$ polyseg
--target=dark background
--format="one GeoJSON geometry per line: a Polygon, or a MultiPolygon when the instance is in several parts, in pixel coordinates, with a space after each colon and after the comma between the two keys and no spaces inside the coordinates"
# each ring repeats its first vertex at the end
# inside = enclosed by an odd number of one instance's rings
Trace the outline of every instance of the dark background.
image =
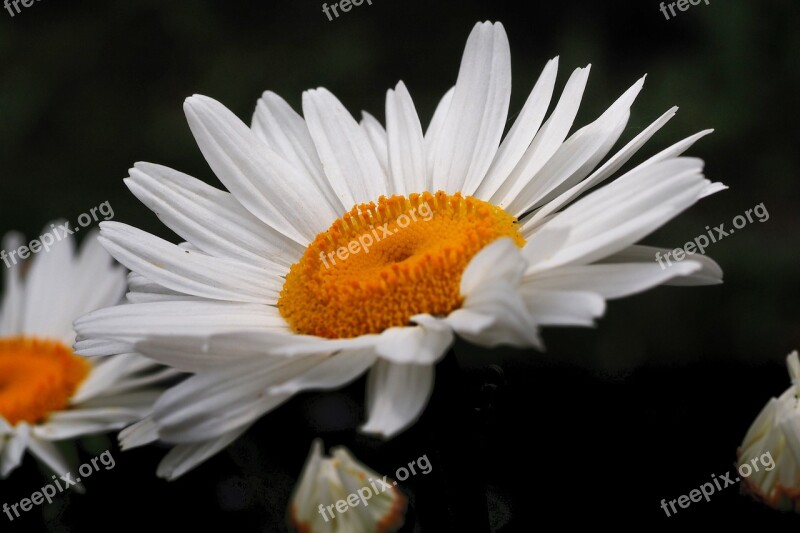
{"type": "MultiPolygon", "coordinates": [[[[649,74],[619,147],[674,104],[682,108],[634,162],[708,126],[717,130],[688,152],[705,159],[707,177],[730,184],[730,190],[708,198],[645,241],[675,247],[763,202],[770,215],[707,249],[725,270],[725,285],[694,289],[666,287],[610,304],[597,329],[548,329],[544,334],[549,351],[480,350],[462,343],[440,366],[435,399],[418,426],[386,445],[352,432],[362,418],[363,380],[337,393],[302,395],[263,419],[244,438],[175,483],[155,478],[155,467],[166,450],[153,447],[123,453],[113,446],[116,467],[87,479],[87,495],[70,494],[9,524],[1,514],[0,531],[109,531],[118,527],[247,531],[282,531],[289,496],[314,436],[322,436],[327,446],[345,444],[374,469],[387,474],[426,453],[434,471],[402,484],[411,501],[405,531],[473,530],[526,531],[545,523],[638,524],[646,528],[698,524],[797,523],[795,515],[780,515],[749,500],[732,487],[667,519],[660,506],[732,468],[742,436],[766,401],[790,385],[782,361],[800,343],[797,148],[800,5],[794,0],[755,2],[742,0],[702,3],[666,21],[655,1],[604,2],[576,0],[557,2],[372,0],[329,22],[317,1],[128,1],[80,2],[42,0],[13,17],[0,12],[0,233],[15,228],[34,238],[54,218],[74,219],[108,200],[118,220],[175,239],[122,185],[130,165],[141,160],[162,163],[218,185],[191,137],[182,112],[182,100],[195,92],[215,97],[248,122],[261,92],[272,89],[299,109],[302,90],[325,85],[355,114],[364,108],[382,119],[385,90],[404,79],[426,125],[440,96],[454,83],[465,40],[475,21],[490,19],[504,23],[511,43],[513,71],[512,117],[520,108],[547,59],[560,54],[559,91],[571,70],[592,62],[592,72],[576,127],[589,122],[644,73],[649,74]]],[[[14,503],[38,490],[47,479],[30,458],[0,486],[0,502],[14,503]]],[[[83,461],[106,449],[111,441],[88,440],[83,461]]]]}

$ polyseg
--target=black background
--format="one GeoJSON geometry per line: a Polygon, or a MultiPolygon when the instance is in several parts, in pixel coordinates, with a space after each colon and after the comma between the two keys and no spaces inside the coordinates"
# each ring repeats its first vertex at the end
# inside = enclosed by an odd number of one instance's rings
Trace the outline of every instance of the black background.
{"type": "MultiPolygon", "coordinates": [[[[474,22],[490,19],[504,23],[511,43],[513,72],[512,116],[520,108],[547,59],[560,54],[559,91],[571,70],[592,62],[592,71],[576,127],[591,121],[644,73],[649,73],[620,146],[674,104],[682,108],[634,162],[706,127],[717,129],[688,152],[706,160],[706,175],[732,188],[703,201],[645,241],[675,247],[763,202],[771,218],[749,225],[707,250],[725,269],[725,285],[693,289],[666,287],[610,304],[596,330],[550,329],[543,332],[548,351],[479,350],[462,343],[439,367],[436,395],[419,425],[385,445],[352,431],[362,419],[363,380],[335,393],[301,395],[259,422],[243,439],[174,483],[155,478],[155,467],[166,450],[153,447],[122,453],[108,440],[90,439],[81,453],[83,461],[111,446],[117,465],[86,480],[87,495],[70,494],[11,523],[0,515],[0,531],[109,531],[118,527],[269,531],[284,530],[287,501],[314,436],[321,436],[327,446],[345,444],[374,469],[387,474],[426,453],[434,471],[402,484],[410,499],[406,531],[472,530],[529,531],[544,523],[681,527],[692,523],[724,525],[797,523],[796,516],[778,514],[744,497],[734,486],[667,519],[660,505],[731,469],[743,435],[766,401],[790,385],[782,360],[800,344],[798,298],[797,89],[800,85],[800,6],[792,0],[704,2],[666,21],[655,1],[600,2],[577,0],[558,2],[372,0],[329,22],[317,1],[128,1],[82,2],[42,0],[13,17],[0,10],[0,231],[17,229],[34,238],[55,217],[70,220],[108,200],[118,220],[176,240],[122,185],[128,168],[140,160],[162,163],[218,185],[193,141],[182,112],[182,100],[195,92],[215,97],[248,122],[262,90],[274,90],[298,109],[303,89],[329,87],[354,114],[364,108],[382,119],[385,90],[404,79],[426,124],[440,96],[454,83],[465,40],[474,22]]],[[[47,479],[31,458],[0,485],[0,502],[14,503],[38,490],[47,479]]]]}

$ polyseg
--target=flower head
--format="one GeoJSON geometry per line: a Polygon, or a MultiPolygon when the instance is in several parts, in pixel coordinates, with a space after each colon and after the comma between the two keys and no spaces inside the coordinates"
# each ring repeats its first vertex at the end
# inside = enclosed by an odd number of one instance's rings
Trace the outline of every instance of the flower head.
{"type": "Polygon", "coordinates": [[[780,397],[771,399],[762,410],[749,429],[738,452],[738,461],[740,468],[753,464],[757,468],[747,467],[754,473],[743,479],[743,488],[757,499],[776,509],[800,511],[800,359],[796,350],[787,357],[787,364],[792,384],[780,397]],[[764,457],[769,457],[771,461],[763,468],[758,468],[757,460],[764,462],[764,457]]]}
{"type": "Polygon", "coordinates": [[[704,179],[701,160],[681,156],[706,130],[656,154],[600,189],[676,112],[671,108],[612,156],[607,156],[625,129],[632,105],[645,80],[637,81],[595,121],[569,136],[588,77],[589,67],[574,70],[551,114],[545,119],[554,91],[558,59],[550,60],[505,137],[511,86],[510,51],[502,24],[477,23],[468,40],[455,87],[443,97],[428,127],[424,131],[410,94],[402,82],[386,94],[386,128],[367,113],[359,124],[326,88],[304,92],[302,117],[273,92],[263,94],[250,128],[219,103],[205,96],[189,97],[184,105],[190,128],[209,165],[230,192],[221,191],[175,170],[148,163],[135,164],[125,184],[186,242],[178,246],[121,223],[103,222],[101,240],[112,255],[132,270],[130,304],[93,313],[77,321],[80,353],[102,355],[128,348],[195,375],[160,397],[149,420],[123,433],[123,446],[133,446],[159,439],[178,445],[160,467],[161,476],[176,477],[228,444],[259,418],[301,390],[337,388],[368,371],[366,432],[390,438],[414,423],[424,408],[434,382],[434,364],[445,354],[456,335],[483,346],[502,344],[542,348],[539,327],[551,325],[589,326],[604,312],[606,300],[630,295],[678,278],[685,284],[719,283],[722,272],[712,260],[699,255],[663,270],[654,260],[656,249],[635,243],[705,196],[725,187],[704,179]]]}
{"type": "Polygon", "coordinates": [[[322,456],[322,442],[317,440],[313,443],[311,451],[292,497],[289,513],[291,522],[297,531],[305,533],[318,533],[344,531],[352,533],[393,532],[403,525],[407,499],[396,487],[397,483],[359,463],[344,446],[334,449],[330,458],[322,456]]]}
{"type": "MultiPolygon", "coordinates": [[[[56,473],[63,474],[71,469],[53,442],[119,429],[146,416],[162,389],[154,386],[176,372],[136,354],[123,354],[92,361],[74,353],[71,346],[75,338],[72,323],[75,318],[89,311],[117,303],[122,297],[125,287],[125,270],[113,265],[110,257],[99,244],[95,235],[90,235],[77,256],[71,238],[60,241],[47,251],[42,251],[25,265],[13,258],[5,279],[5,290],[0,308],[0,476],[5,478],[20,464],[27,450],[56,473]]],[[[20,248],[20,237],[10,233],[2,242],[4,251],[20,248]]]]}

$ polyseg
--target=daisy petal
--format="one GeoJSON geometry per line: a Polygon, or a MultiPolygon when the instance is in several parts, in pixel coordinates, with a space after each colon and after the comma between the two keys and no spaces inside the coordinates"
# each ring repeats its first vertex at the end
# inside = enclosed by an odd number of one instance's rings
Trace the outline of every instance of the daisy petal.
{"type": "Polygon", "coordinates": [[[163,166],[146,163],[137,163],[130,171],[125,183],[134,195],[156,214],[162,222],[180,236],[210,255],[221,257],[233,257],[261,266],[272,264],[290,267],[302,253],[304,248],[274,229],[266,225],[243,207],[230,193],[219,190],[189,176],[163,166]]]}
{"type": "Polygon", "coordinates": [[[558,57],[549,60],[537,81],[519,115],[500,146],[496,156],[485,178],[476,192],[475,196],[481,199],[490,199],[515,168],[529,147],[541,125],[551,100],[554,88],[558,66],[558,57]]]}
{"type": "Polygon", "coordinates": [[[508,206],[515,198],[532,176],[536,174],[558,150],[567,136],[577,114],[585,87],[588,80],[590,66],[575,70],[570,77],[554,110],[543,126],[536,134],[533,140],[514,169],[503,183],[491,197],[490,202],[503,207],[508,206]]]}
{"type": "Polygon", "coordinates": [[[103,222],[100,242],[121,263],[130,269],[163,286],[179,292],[203,298],[239,302],[272,304],[276,302],[282,284],[277,269],[261,268],[234,259],[220,258],[194,253],[128,225],[114,222],[103,222]]]}
{"type": "Polygon", "coordinates": [[[176,479],[216,454],[222,450],[246,432],[250,425],[246,425],[214,439],[199,443],[181,444],[174,447],[162,460],[157,469],[157,476],[171,481],[176,479]]]}
{"type": "Polygon", "coordinates": [[[419,418],[431,394],[434,382],[434,369],[433,365],[400,364],[380,359],[373,367],[369,374],[367,387],[368,421],[360,428],[363,433],[375,434],[388,439],[403,431],[419,418]]]}
{"type": "Polygon", "coordinates": [[[425,133],[424,140],[426,159],[427,176],[426,183],[426,190],[431,191],[435,191],[432,177],[436,154],[434,147],[438,141],[442,134],[449,109],[451,105],[455,87],[451,87],[444,95],[439,102],[432,118],[425,133]]]}
{"type": "MultiPolygon", "coordinates": [[[[688,274],[673,278],[663,282],[667,285],[688,286],[713,285],[722,283],[723,272],[718,263],[708,256],[695,253],[691,255],[691,262],[699,263],[701,268],[688,274]]],[[[664,255],[673,250],[669,249],[648,246],[634,245],[606,258],[602,259],[599,263],[629,263],[652,262],[658,261],[658,254],[664,255]]]]}
{"type": "Polygon", "coordinates": [[[269,393],[277,395],[286,394],[295,394],[301,391],[312,390],[327,390],[341,387],[356,379],[370,368],[378,358],[374,350],[363,349],[346,351],[332,355],[302,374],[269,389],[269,393]]]}
{"type": "Polygon", "coordinates": [[[501,140],[507,116],[511,90],[511,75],[510,50],[505,30],[501,24],[485,22],[476,25],[470,35],[466,45],[454,93],[442,130],[434,147],[435,153],[433,175],[434,190],[441,189],[450,194],[459,192],[472,196],[491,165],[501,140]]]}
{"type": "Polygon", "coordinates": [[[23,422],[16,425],[14,433],[5,438],[5,443],[0,452],[0,479],[6,479],[14,469],[16,469],[21,463],[30,440],[30,426],[23,422]]]}
{"type": "Polygon", "coordinates": [[[411,318],[419,326],[390,328],[381,333],[375,349],[382,358],[400,364],[408,363],[423,364],[433,364],[443,357],[447,350],[453,342],[453,331],[447,324],[428,315],[418,315],[411,318]]]}
{"type": "Polygon", "coordinates": [[[592,292],[536,290],[532,287],[522,287],[521,294],[532,317],[540,324],[544,326],[580,326],[589,327],[594,325],[594,320],[602,316],[605,311],[605,301],[602,296],[592,292]]]}
{"type": "Polygon", "coordinates": [[[283,98],[270,91],[265,91],[258,103],[253,119],[253,130],[268,146],[296,169],[304,171],[324,195],[332,207],[339,212],[344,212],[346,208],[337,197],[327,178],[305,121],[283,98]]]}
{"type": "Polygon", "coordinates": [[[390,193],[395,194],[407,195],[414,192],[419,193],[424,192],[427,182],[426,160],[422,128],[412,99],[405,85],[400,81],[394,91],[388,91],[386,101],[386,114],[388,149],[391,181],[390,193]]]}
{"type": "Polygon", "coordinates": [[[635,294],[662,284],[675,277],[687,276],[699,271],[701,267],[701,263],[688,260],[665,269],[654,263],[623,263],[570,266],[532,276],[524,281],[522,290],[534,293],[540,290],[592,291],[607,299],[614,299],[635,294]]]}
{"type": "Polygon", "coordinates": [[[244,207],[266,224],[292,240],[305,246],[321,231],[325,229],[323,221],[335,220],[339,213],[329,204],[325,196],[305,173],[299,172],[274,152],[231,112],[218,102],[208,97],[196,95],[185,100],[184,109],[192,132],[209,165],[220,180],[244,207]],[[315,205],[316,216],[308,216],[307,205],[315,205]]]}
{"type": "Polygon", "coordinates": [[[360,125],[366,134],[382,168],[387,176],[389,175],[389,162],[388,147],[387,132],[378,120],[372,115],[366,111],[362,111],[362,120],[360,125]]]}
{"type": "MultiPolygon", "coordinates": [[[[364,131],[336,97],[323,87],[315,90],[306,91],[303,96],[303,109],[310,132],[329,179],[342,205],[348,206],[373,201],[379,197],[388,193],[387,178],[364,131]]],[[[333,221],[338,217],[339,213],[325,220],[333,221]]],[[[314,205],[306,201],[306,205],[314,205]]]]}

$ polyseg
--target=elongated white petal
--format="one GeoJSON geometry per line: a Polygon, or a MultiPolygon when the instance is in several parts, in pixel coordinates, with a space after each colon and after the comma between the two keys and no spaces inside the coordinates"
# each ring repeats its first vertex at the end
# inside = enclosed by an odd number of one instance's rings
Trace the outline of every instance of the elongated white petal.
{"type": "Polygon", "coordinates": [[[207,97],[197,95],[187,99],[184,108],[192,132],[209,165],[220,180],[244,207],[266,224],[292,240],[305,246],[332,221],[340,215],[327,201],[324,195],[308,175],[298,171],[272,150],[232,113],[217,101],[207,97]],[[310,216],[305,208],[310,205],[315,206],[315,216],[310,216]]]}
{"type": "Polygon", "coordinates": [[[381,124],[375,117],[366,111],[362,111],[362,120],[359,125],[365,132],[382,168],[387,176],[390,174],[387,133],[385,128],[381,124]]]}
{"type": "Polygon", "coordinates": [[[424,140],[426,157],[427,178],[426,181],[426,190],[433,192],[441,188],[434,185],[433,180],[433,171],[435,162],[436,152],[434,148],[439,141],[444,129],[446,119],[451,105],[455,87],[452,87],[443,95],[425,132],[424,140]]]}
{"type": "Polygon", "coordinates": [[[129,347],[126,351],[130,351],[134,343],[154,336],[165,335],[206,337],[225,332],[255,330],[286,330],[285,323],[275,308],[263,305],[220,302],[159,302],[123,305],[94,312],[82,317],[74,323],[79,337],[74,349],[81,354],[85,348],[92,348],[92,355],[106,355],[119,352],[120,345],[129,347]],[[106,342],[109,353],[103,353],[101,346],[106,342]]]}
{"type": "Polygon", "coordinates": [[[538,132],[517,165],[505,181],[491,197],[490,202],[503,207],[508,206],[517,196],[526,184],[531,176],[535,175],[557,151],[569,132],[577,113],[588,78],[590,66],[575,70],[570,77],[554,110],[543,126],[538,132]]]}
{"type": "Polygon", "coordinates": [[[286,394],[276,395],[268,393],[269,388],[302,374],[324,359],[320,355],[285,359],[251,358],[230,366],[216,369],[194,376],[166,392],[156,403],[153,410],[153,419],[159,426],[159,436],[163,439],[176,443],[196,442],[215,438],[248,424],[285,401],[290,395],[286,394]]]}
{"type": "Polygon", "coordinates": [[[475,196],[481,199],[490,199],[517,166],[533,140],[543,121],[553,93],[558,65],[557,57],[548,62],[537,81],[519,115],[500,146],[486,177],[476,192],[475,196]]]}
{"type": "Polygon", "coordinates": [[[388,439],[404,430],[416,421],[421,414],[432,391],[434,379],[434,366],[425,364],[400,364],[380,359],[373,367],[368,378],[367,390],[368,420],[361,428],[361,432],[375,434],[388,439]]]}
{"type": "MultiPolygon", "coordinates": [[[[687,254],[687,258],[694,262],[699,264],[701,268],[692,272],[680,275],[665,281],[666,285],[686,286],[713,285],[722,283],[723,273],[722,268],[711,258],[696,252],[691,254],[687,254]]],[[[600,263],[642,263],[650,261],[669,266],[667,261],[661,261],[667,253],[673,250],[669,249],[648,246],[634,245],[601,260],[600,263]]]]}
{"type": "Polygon", "coordinates": [[[114,257],[128,268],[169,289],[198,297],[226,301],[271,304],[275,304],[282,285],[277,269],[261,268],[235,259],[217,258],[191,252],[133,227],[114,222],[107,222],[102,225],[101,242],[114,257]]]}
{"type": "Polygon", "coordinates": [[[650,263],[597,264],[590,265],[569,266],[531,276],[524,280],[522,288],[523,292],[528,291],[533,294],[541,290],[592,291],[607,299],[620,298],[641,292],[662,284],[675,277],[687,276],[698,271],[702,268],[700,263],[688,260],[668,268],[662,268],[656,262],[650,263]]]}
{"type": "Polygon", "coordinates": [[[33,455],[57,475],[63,475],[72,470],[72,466],[66,459],[53,443],[32,435],[28,443],[28,448],[33,455]]]}
{"type": "Polygon", "coordinates": [[[554,197],[583,180],[609,152],[618,139],[627,124],[631,105],[643,87],[644,77],[629,89],[594,122],[580,129],[562,144],[548,161],[528,182],[508,205],[508,212],[520,216],[528,210],[554,197]]]}
{"type": "Polygon", "coordinates": [[[507,116],[511,89],[510,52],[505,30],[500,23],[492,24],[487,22],[476,24],[467,42],[453,96],[442,130],[434,147],[433,186],[450,194],[460,192],[470,196],[477,189],[490,166],[501,140],[507,116]]]}
{"type": "MultiPolygon", "coordinates": [[[[306,91],[303,96],[303,111],[313,140],[330,182],[342,204],[348,206],[373,201],[388,192],[387,178],[364,131],[336,97],[324,88],[306,91]]],[[[338,217],[341,213],[329,219],[329,224],[338,217]]]]}
{"type": "Polygon", "coordinates": [[[276,153],[298,170],[305,172],[323,194],[334,211],[344,212],[349,206],[342,205],[328,179],[305,121],[286,101],[272,91],[265,91],[258,103],[253,119],[253,131],[276,153]]]}
{"type": "Polygon", "coordinates": [[[546,204],[533,215],[525,219],[521,230],[524,236],[528,235],[549,216],[557,211],[586,191],[604,181],[616,172],[665,124],[675,115],[678,107],[673,107],[641,132],[586,179],[568,189],[546,204]]]}
{"type": "Polygon", "coordinates": [[[160,220],[177,234],[212,256],[236,258],[260,266],[271,264],[289,267],[304,253],[302,246],[264,223],[249,212],[228,192],[221,191],[191,177],[166,167],[147,163],[137,163],[129,172],[130,177],[125,180],[126,185],[136,197],[157,214],[160,220]]]}
{"type": "Polygon", "coordinates": [[[301,391],[312,390],[325,390],[339,388],[356,379],[369,369],[377,359],[377,355],[373,349],[363,349],[359,350],[351,350],[331,355],[304,373],[269,389],[270,394],[294,394],[301,391]]]}
{"type": "Polygon", "coordinates": [[[400,81],[395,89],[388,91],[386,101],[387,132],[389,165],[391,170],[390,193],[395,194],[407,195],[411,193],[420,193],[426,191],[427,178],[426,159],[422,128],[412,99],[405,85],[400,81]]]}
{"type": "MultiPolygon", "coordinates": [[[[10,336],[22,329],[22,314],[24,298],[24,291],[20,276],[21,264],[14,258],[4,258],[2,258],[7,270],[4,276],[4,291],[0,306],[0,336],[10,336]]],[[[0,244],[3,251],[17,250],[22,244],[22,235],[15,233],[7,233],[0,244]]]]}
{"type": "Polygon", "coordinates": [[[14,469],[18,467],[21,462],[30,440],[30,426],[26,423],[22,422],[16,425],[14,433],[5,437],[0,437],[0,439],[5,439],[4,445],[0,454],[0,479],[6,479],[14,469]]]}
{"type": "Polygon", "coordinates": [[[207,460],[218,453],[246,432],[250,425],[246,425],[214,439],[198,443],[180,444],[174,447],[161,461],[157,470],[157,476],[171,481],[178,478],[199,464],[207,460]]]}

